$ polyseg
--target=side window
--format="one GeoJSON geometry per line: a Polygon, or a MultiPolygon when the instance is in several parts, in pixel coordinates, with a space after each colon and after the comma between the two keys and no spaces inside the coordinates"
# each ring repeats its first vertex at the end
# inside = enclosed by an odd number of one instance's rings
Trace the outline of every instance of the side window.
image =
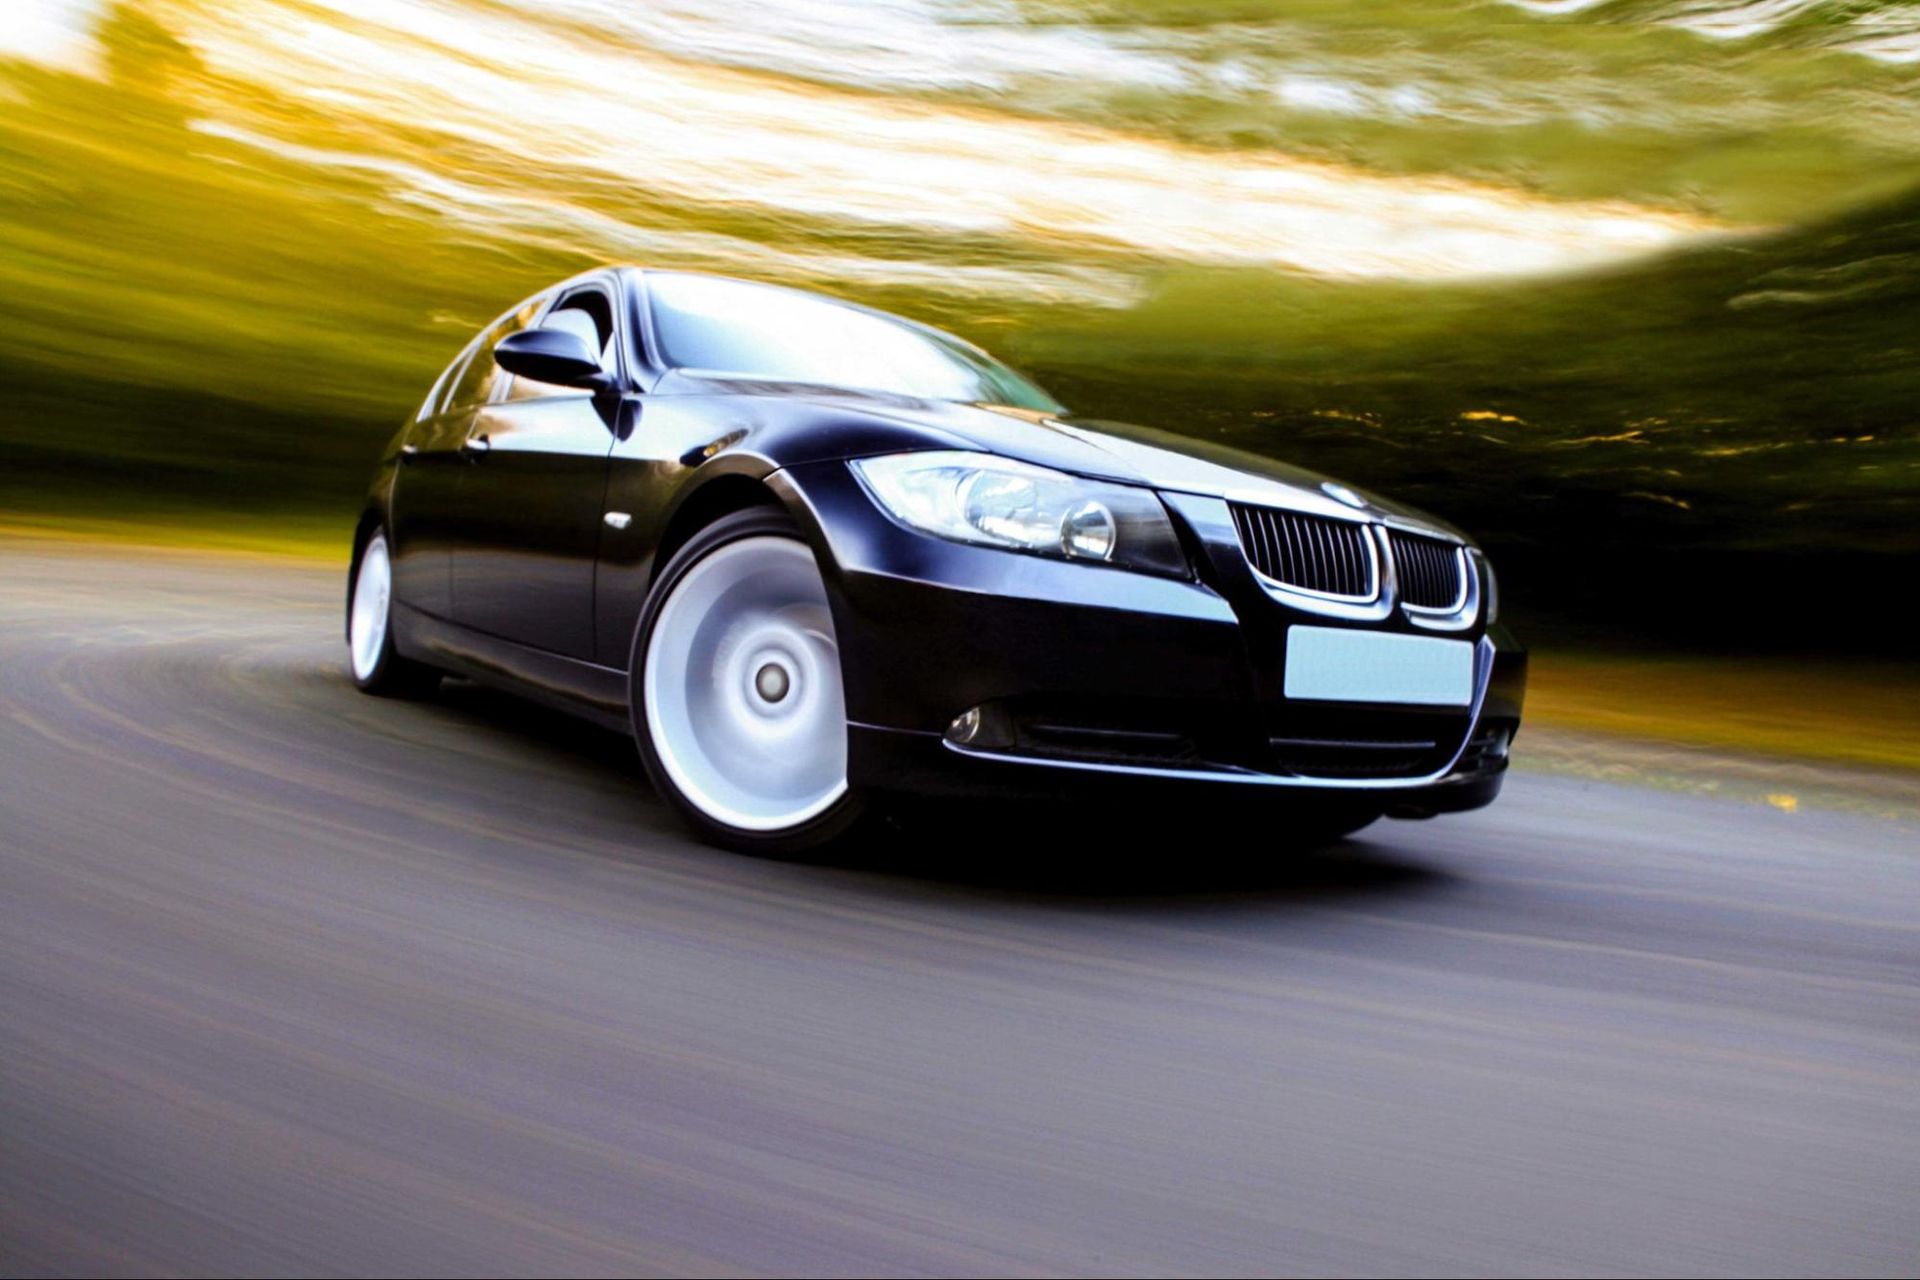
{"type": "Polygon", "coordinates": [[[416,414],[415,421],[424,421],[441,411],[449,385],[473,350],[470,344],[440,373],[416,414]]]}
{"type": "Polygon", "coordinates": [[[490,400],[498,379],[506,376],[493,361],[493,349],[502,338],[525,328],[539,312],[545,300],[544,296],[531,300],[484,331],[476,342],[472,355],[454,387],[446,407],[449,412],[472,409],[490,400]]]}
{"type": "Polygon", "coordinates": [[[480,335],[466,366],[453,388],[446,406],[447,411],[465,410],[470,409],[485,401],[490,395],[496,368],[492,360],[492,348],[506,331],[503,325],[497,324],[480,335]]]}
{"type": "MultiPolygon", "coordinates": [[[[616,367],[615,334],[611,303],[608,295],[598,288],[588,287],[569,294],[541,319],[539,328],[564,330],[578,334],[599,356],[602,368],[612,372],[616,367]]],[[[579,395],[578,389],[543,383],[518,376],[509,391],[508,400],[515,401],[558,395],[579,395]]]]}

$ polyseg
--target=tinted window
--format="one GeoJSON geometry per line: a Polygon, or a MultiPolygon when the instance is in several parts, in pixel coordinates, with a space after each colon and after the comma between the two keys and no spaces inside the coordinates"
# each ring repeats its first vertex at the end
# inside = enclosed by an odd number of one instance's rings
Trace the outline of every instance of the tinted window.
{"type": "Polygon", "coordinates": [[[673,367],[777,381],[856,387],[931,399],[1007,405],[1057,413],[1061,407],[1036,385],[962,340],[911,322],[816,295],[775,287],[703,276],[649,273],[647,280],[656,336],[663,361],[673,367]]]}
{"type": "Polygon", "coordinates": [[[529,301],[485,330],[477,341],[473,354],[454,388],[447,405],[449,411],[470,409],[488,401],[499,377],[506,376],[493,361],[493,348],[501,338],[525,328],[539,312],[544,300],[542,296],[529,301]]]}
{"type": "Polygon", "coordinates": [[[463,350],[436,379],[432,389],[420,407],[416,415],[416,421],[424,420],[438,413],[449,384],[466,359],[470,352],[469,348],[463,350]]]}

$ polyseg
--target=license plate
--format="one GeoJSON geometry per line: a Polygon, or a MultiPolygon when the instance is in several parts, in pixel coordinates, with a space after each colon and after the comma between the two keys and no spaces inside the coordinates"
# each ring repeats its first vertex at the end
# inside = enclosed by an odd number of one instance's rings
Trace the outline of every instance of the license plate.
{"type": "Polygon", "coordinates": [[[1467,706],[1472,702],[1474,646],[1470,641],[1298,625],[1289,628],[1285,667],[1284,692],[1289,699],[1452,706],[1467,706]]]}

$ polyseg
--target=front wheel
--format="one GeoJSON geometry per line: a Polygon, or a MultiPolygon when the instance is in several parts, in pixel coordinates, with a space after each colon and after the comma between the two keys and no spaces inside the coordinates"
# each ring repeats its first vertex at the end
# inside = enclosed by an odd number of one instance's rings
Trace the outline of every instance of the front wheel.
{"type": "Polygon", "coordinates": [[[846,836],[864,814],[864,802],[847,779],[847,731],[839,652],[825,588],[812,551],[781,512],[749,511],[725,517],[700,532],[678,551],[653,586],[636,631],[630,668],[630,710],[644,765],[656,788],[704,838],[720,846],[763,855],[797,857],[815,853],[846,836]]]}

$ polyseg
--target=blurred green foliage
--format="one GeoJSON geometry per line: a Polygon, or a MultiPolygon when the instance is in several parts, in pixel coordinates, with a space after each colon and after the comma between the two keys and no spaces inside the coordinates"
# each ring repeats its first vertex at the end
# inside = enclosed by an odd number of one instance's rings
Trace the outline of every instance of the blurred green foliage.
{"type": "Polygon", "coordinates": [[[1844,33],[1834,24],[1876,10],[1911,25],[1912,6],[1855,0],[1807,5],[1751,39],[1723,44],[1656,20],[1689,16],[1752,20],[1740,0],[1600,0],[1557,16],[1509,3],[1450,0],[1036,0],[1021,7],[1039,21],[1135,36],[1140,46],[1176,44],[1194,71],[1183,82],[1037,87],[1019,98],[1020,109],[1156,131],[1211,146],[1269,147],[1385,171],[1483,178],[1568,197],[1651,199],[1694,207],[1741,221],[1790,223],[1840,203],[1889,196],[1920,182],[1920,154],[1913,145],[1920,119],[1912,66],[1831,54],[1844,33]]]}

